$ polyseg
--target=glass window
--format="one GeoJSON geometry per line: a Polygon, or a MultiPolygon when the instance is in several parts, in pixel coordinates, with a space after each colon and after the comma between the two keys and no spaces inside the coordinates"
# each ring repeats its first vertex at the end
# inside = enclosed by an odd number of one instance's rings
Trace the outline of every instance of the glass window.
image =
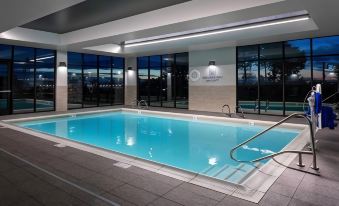
{"type": "Polygon", "coordinates": [[[35,88],[34,81],[34,49],[26,47],[14,47],[14,52],[13,75],[12,79],[13,87],[13,92],[12,90],[13,98],[13,113],[21,113],[34,112],[35,92],[34,93],[35,88]]]}
{"type": "Polygon", "coordinates": [[[149,68],[150,66],[149,73],[149,101],[151,106],[161,106],[161,61],[161,56],[157,55],[158,56],[150,56],[150,63],[149,68]]]}
{"type": "Polygon", "coordinates": [[[161,67],[151,67],[149,73],[150,71],[149,81],[150,87],[149,85],[150,91],[149,90],[150,97],[150,105],[153,106],[161,106],[161,67]]]}
{"type": "Polygon", "coordinates": [[[82,54],[78,53],[70,52],[69,51],[67,55],[68,57],[68,64],[73,65],[82,65],[82,54]]]}
{"type": "Polygon", "coordinates": [[[112,78],[111,73],[112,75],[111,67],[105,67],[107,68],[101,67],[99,70],[99,92],[100,98],[99,96],[100,102],[100,106],[104,106],[111,105],[112,95],[113,95],[112,88],[112,78]]]}
{"type": "Polygon", "coordinates": [[[263,59],[275,59],[282,58],[283,56],[283,52],[282,43],[280,42],[278,43],[274,43],[264,44],[260,45],[260,58],[263,59]]]}
{"type": "Polygon", "coordinates": [[[54,109],[54,94],[55,72],[54,74],[55,66],[55,51],[51,50],[43,49],[36,49],[36,76],[35,74],[36,82],[36,111],[50,111],[54,109]]]}
{"type": "Polygon", "coordinates": [[[161,65],[161,56],[150,56],[150,63],[149,67],[160,67],[161,65]]]}
{"type": "Polygon", "coordinates": [[[139,93],[138,94],[138,99],[141,100],[146,100],[148,103],[148,68],[138,68],[138,89],[139,93]]]}
{"type": "Polygon", "coordinates": [[[188,53],[177,53],[179,54],[158,55],[147,57],[138,57],[138,96],[139,100],[143,99],[148,101],[151,106],[173,107],[180,108],[188,108],[188,53]]]}
{"type": "Polygon", "coordinates": [[[138,68],[148,68],[149,64],[148,66],[148,57],[138,57],[137,64],[138,64],[138,68]]]}
{"type": "Polygon", "coordinates": [[[83,61],[78,62],[72,61],[78,63],[75,65],[69,65],[68,79],[69,83],[69,107],[71,108],[103,106],[108,106],[114,104],[124,104],[124,58],[107,56],[99,56],[91,54],[76,54],[74,53],[70,55],[76,57],[83,56],[83,61]]]}
{"type": "Polygon", "coordinates": [[[248,113],[258,113],[258,62],[256,61],[252,61],[250,62],[239,62],[238,65],[238,78],[237,76],[238,82],[237,94],[238,98],[238,104],[243,110],[244,111],[248,113]]]}
{"type": "Polygon", "coordinates": [[[111,67],[111,57],[109,56],[99,56],[99,66],[104,67],[111,67]]]}
{"type": "Polygon", "coordinates": [[[25,47],[21,47],[15,46],[14,49],[14,61],[19,64],[22,63],[34,63],[34,48],[25,47]]]}
{"type": "Polygon", "coordinates": [[[120,69],[124,68],[124,58],[120,57],[113,57],[113,67],[116,68],[120,68],[120,69]]]}
{"type": "Polygon", "coordinates": [[[113,104],[115,105],[119,104],[123,104],[124,102],[124,83],[123,85],[124,79],[124,69],[120,68],[113,68],[113,104]]]}
{"type": "Polygon", "coordinates": [[[257,45],[253,45],[251,46],[246,46],[238,47],[238,61],[248,61],[257,60],[258,58],[258,47],[257,45]]]}
{"type": "Polygon", "coordinates": [[[310,56],[310,39],[305,39],[301,40],[294,40],[285,42],[284,46],[285,48],[285,56],[288,57],[297,57],[310,56]]]}
{"type": "Polygon", "coordinates": [[[97,57],[96,55],[88,54],[83,54],[83,65],[89,66],[93,66],[96,67],[97,65],[97,57]]]}
{"type": "Polygon", "coordinates": [[[92,107],[97,106],[98,102],[98,87],[97,68],[95,67],[90,67],[87,66],[83,67],[83,83],[84,81],[83,88],[83,103],[84,107],[92,107]]]}
{"type": "Polygon", "coordinates": [[[309,91],[311,87],[312,78],[311,77],[311,63],[309,58],[303,57],[301,58],[293,58],[285,60],[285,66],[284,64],[285,70],[285,114],[289,114],[297,112],[303,112],[305,106],[306,109],[308,104],[303,104],[305,97],[309,91]]]}
{"type": "Polygon", "coordinates": [[[165,67],[173,67],[174,65],[174,55],[163,55],[162,58],[162,66],[165,67]]]}
{"type": "MultiPolygon", "coordinates": [[[[323,97],[326,98],[338,91],[338,87],[339,83],[338,81],[339,65],[339,56],[325,56],[321,57],[314,57],[313,60],[313,77],[314,81],[313,84],[322,83],[322,89],[323,97]]],[[[334,98],[332,98],[327,101],[327,103],[336,103],[337,100],[334,98]]]]}
{"type": "Polygon", "coordinates": [[[1,45],[0,43],[0,59],[12,59],[12,46],[6,45],[1,45]]]}
{"type": "Polygon", "coordinates": [[[68,73],[68,108],[70,109],[81,108],[82,106],[82,70],[81,66],[69,65],[67,69],[68,73]]]}
{"type": "Polygon", "coordinates": [[[267,61],[261,61],[260,66],[260,114],[275,114],[282,115],[284,110],[283,97],[283,65],[281,60],[271,60],[267,61]]]}
{"type": "Polygon", "coordinates": [[[327,37],[317,38],[313,39],[313,55],[326,55],[339,54],[339,36],[330,36],[332,37],[327,37]]]}

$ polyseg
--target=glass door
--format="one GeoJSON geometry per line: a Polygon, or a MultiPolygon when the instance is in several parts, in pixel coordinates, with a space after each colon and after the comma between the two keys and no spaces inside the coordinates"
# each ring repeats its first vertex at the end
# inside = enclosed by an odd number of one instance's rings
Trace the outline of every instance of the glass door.
{"type": "Polygon", "coordinates": [[[10,114],[10,93],[11,95],[10,86],[10,78],[9,71],[10,71],[8,63],[4,63],[0,62],[0,115],[6,115],[10,114]]]}

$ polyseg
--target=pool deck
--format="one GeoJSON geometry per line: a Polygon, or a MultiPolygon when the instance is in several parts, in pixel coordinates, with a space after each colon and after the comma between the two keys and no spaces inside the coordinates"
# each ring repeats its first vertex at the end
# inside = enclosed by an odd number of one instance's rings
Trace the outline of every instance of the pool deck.
{"type": "MultiPolygon", "coordinates": [[[[167,205],[233,205],[257,205],[253,203],[185,182],[132,166],[128,168],[124,168],[115,166],[115,161],[70,147],[56,147],[55,143],[6,128],[0,128],[0,205],[110,205],[114,202],[121,205],[152,205],[156,206],[167,205]]],[[[324,129],[317,133],[318,145],[318,161],[321,176],[312,175],[288,169],[279,177],[260,201],[259,205],[339,205],[339,129],[333,130],[324,129]]],[[[175,109],[151,108],[151,110],[221,116],[223,115],[218,113],[200,112],[175,109]]],[[[5,116],[1,116],[0,120],[17,118],[59,114],[54,112],[5,116]]],[[[270,116],[246,115],[247,118],[271,121],[278,121],[282,117],[270,116]]],[[[311,156],[304,156],[306,167],[310,171],[311,156]]],[[[97,110],[106,108],[90,108],[92,109],[73,110],[69,112],[97,110]]],[[[293,119],[293,123],[302,123],[303,119],[293,119]]],[[[291,165],[295,165],[296,159],[291,165]]]]}

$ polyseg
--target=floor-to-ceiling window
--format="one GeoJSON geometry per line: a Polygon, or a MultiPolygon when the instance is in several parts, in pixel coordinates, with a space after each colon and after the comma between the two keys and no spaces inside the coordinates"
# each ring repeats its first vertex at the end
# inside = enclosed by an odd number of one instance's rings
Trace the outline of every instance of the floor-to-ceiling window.
{"type": "Polygon", "coordinates": [[[2,75],[6,80],[7,89],[5,90],[1,89],[1,96],[5,95],[7,99],[1,97],[1,101],[7,102],[5,106],[4,105],[0,106],[8,111],[4,114],[19,113],[26,113],[44,111],[53,111],[55,108],[55,71],[56,65],[55,61],[56,53],[54,50],[44,49],[39,49],[35,48],[18,46],[0,45],[0,65],[6,65],[6,75],[2,75]]]}
{"type": "MultiPolygon", "coordinates": [[[[305,96],[314,84],[321,83],[323,87],[323,94],[324,98],[330,96],[338,92],[339,36],[325,37],[320,38],[295,40],[257,45],[243,46],[237,48],[237,103],[246,113],[252,113],[286,115],[296,112],[302,112],[304,108],[304,104],[305,96]]],[[[338,104],[338,95],[334,95],[324,103],[331,103],[336,109],[338,104]]]]}
{"type": "Polygon", "coordinates": [[[124,104],[124,58],[107,56],[102,56],[90,54],[83,54],[71,52],[68,52],[68,108],[70,109],[91,107],[117,105],[124,104]]]}
{"type": "Polygon", "coordinates": [[[188,53],[176,53],[178,54],[156,55],[154,56],[138,57],[137,61],[138,63],[138,100],[146,100],[150,106],[169,107],[183,108],[187,110],[188,106],[188,53]]]}
{"type": "Polygon", "coordinates": [[[243,108],[244,112],[251,113],[257,113],[259,105],[258,80],[259,82],[258,73],[258,65],[259,61],[258,54],[258,45],[243,47],[239,47],[237,50],[238,55],[237,68],[237,90],[238,104],[243,108]]]}

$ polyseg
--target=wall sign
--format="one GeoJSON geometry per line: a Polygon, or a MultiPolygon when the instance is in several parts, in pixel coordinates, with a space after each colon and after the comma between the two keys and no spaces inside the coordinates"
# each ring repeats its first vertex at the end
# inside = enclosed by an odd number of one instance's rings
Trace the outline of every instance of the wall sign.
{"type": "Polygon", "coordinates": [[[195,69],[193,69],[189,74],[189,79],[192,81],[198,81],[199,80],[201,75],[199,71],[195,69]]]}

